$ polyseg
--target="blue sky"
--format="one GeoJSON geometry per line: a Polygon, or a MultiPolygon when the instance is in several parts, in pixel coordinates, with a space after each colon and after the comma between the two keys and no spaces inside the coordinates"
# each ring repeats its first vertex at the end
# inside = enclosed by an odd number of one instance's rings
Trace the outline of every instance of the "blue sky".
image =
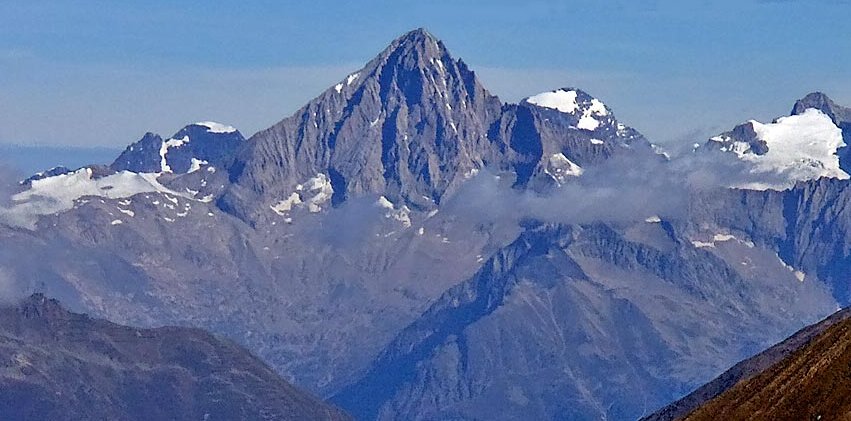
{"type": "Polygon", "coordinates": [[[169,135],[192,121],[215,120],[236,126],[247,135],[275,123],[370,59],[399,34],[422,25],[444,41],[453,54],[469,63],[492,92],[509,101],[561,86],[577,86],[604,100],[623,121],[661,143],[698,141],[750,118],[770,119],[787,113],[796,99],[810,91],[823,90],[840,103],[851,104],[851,5],[848,1],[510,1],[254,1],[150,1],[142,2],[90,1],[0,1],[0,144],[92,146],[122,148],[148,131],[169,135]]]}

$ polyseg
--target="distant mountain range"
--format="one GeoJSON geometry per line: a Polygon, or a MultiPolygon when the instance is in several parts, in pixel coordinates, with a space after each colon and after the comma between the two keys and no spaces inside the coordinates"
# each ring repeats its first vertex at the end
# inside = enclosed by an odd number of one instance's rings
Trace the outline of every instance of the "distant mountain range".
{"type": "Polygon", "coordinates": [[[792,114],[768,123],[749,121],[711,139],[697,139],[690,153],[672,157],[618,118],[606,103],[579,88],[558,87],[511,104],[491,95],[468,66],[428,32],[420,28],[399,37],[360,70],[346,76],[295,113],[246,139],[233,127],[213,122],[193,123],[167,139],[150,132],[126,148],[112,164],[46,171],[20,183],[0,211],[0,287],[20,296],[37,290],[60,300],[74,310],[139,327],[178,325],[207,329],[246,346],[287,379],[331,400],[360,419],[636,419],[684,395],[736,362],[851,303],[851,201],[848,174],[849,111],[820,93],[809,94],[794,105],[792,114]]]}

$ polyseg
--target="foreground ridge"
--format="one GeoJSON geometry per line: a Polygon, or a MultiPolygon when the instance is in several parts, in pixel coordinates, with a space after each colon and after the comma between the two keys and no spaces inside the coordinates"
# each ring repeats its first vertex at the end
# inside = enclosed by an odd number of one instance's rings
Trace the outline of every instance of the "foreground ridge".
{"type": "Polygon", "coordinates": [[[154,329],[139,329],[122,326],[67,311],[57,301],[35,293],[15,307],[0,308],[0,358],[8,362],[0,372],[0,413],[7,419],[203,419],[313,419],[340,420],[349,419],[342,412],[288,384],[258,359],[235,344],[197,329],[166,327],[154,329]]]}

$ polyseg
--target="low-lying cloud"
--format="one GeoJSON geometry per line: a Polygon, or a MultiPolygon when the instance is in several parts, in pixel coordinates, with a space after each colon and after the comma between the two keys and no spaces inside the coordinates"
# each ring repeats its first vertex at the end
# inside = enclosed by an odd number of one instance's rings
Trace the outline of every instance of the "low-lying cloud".
{"type": "Polygon", "coordinates": [[[36,221],[36,215],[28,215],[14,210],[13,196],[20,191],[21,187],[19,183],[22,178],[21,173],[11,166],[0,162],[0,225],[5,225],[17,227],[33,228],[36,221]]]}
{"type": "Polygon", "coordinates": [[[560,187],[543,191],[532,189],[518,190],[511,187],[513,180],[507,180],[505,175],[484,171],[461,188],[457,195],[447,203],[447,211],[456,215],[494,223],[532,219],[546,222],[583,224],[597,222],[620,222],[639,221],[655,216],[672,220],[685,218],[693,195],[738,184],[744,180],[769,179],[782,176],[774,174],[757,175],[751,174],[746,164],[716,151],[688,152],[668,160],[653,152],[636,152],[615,157],[600,165],[587,167],[581,177],[570,177],[560,187]]]}

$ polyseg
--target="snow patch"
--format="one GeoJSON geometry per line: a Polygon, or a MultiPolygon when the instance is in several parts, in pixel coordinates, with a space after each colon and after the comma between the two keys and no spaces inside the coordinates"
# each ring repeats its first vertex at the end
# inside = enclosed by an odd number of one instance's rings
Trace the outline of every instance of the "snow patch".
{"type": "Polygon", "coordinates": [[[578,122],[576,127],[580,129],[592,131],[597,129],[601,123],[593,117],[589,115],[583,115],[578,122]]]}
{"type": "Polygon", "coordinates": [[[306,204],[310,213],[319,213],[322,209],[322,205],[331,199],[334,191],[329,178],[326,174],[320,173],[301,184],[296,185],[296,191],[291,193],[287,198],[281,200],[269,207],[279,215],[284,216],[298,205],[306,204]],[[313,193],[312,197],[306,198],[308,193],[313,193]]]}
{"type": "Polygon", "coordinates": [[[396,209],[395,205],[384,196],[380,196],[376,202],[376,205],[387,210],[385,217],[389,219],[394,219],[402,223],[405,228],[409,228],[411,226],[410,213],[410,209],[405,205],[401,206],[400,208],[396,209]]]}
{"type": "Polygon", "coordinates": [[[200,160],[193,157],[192,159],[191,157],[191,164],[188,173],[192,173],[197,171],[200,170],[202,165],[204,165],[208,164],[208,161],[204,160],[200,160]]]}
{"type": "Polygon", "coordinates": [[[313,197],[307,200],[308,206],[308,210],[312,213],[317,213],[323,209],[319,206],[330,200],[334,191],[329,178],[326,174],[320,173],[308,180],[305,184],[307,191],[316,193],[313,197]]]}
{"type": "Polygon", "coordinates": [[[713,241],[718,242],[725,242],[727,241],[736,240],[736,237],[732,235],[726,234],[715,234],[713,237],[713,241]]]}
{"type": "Polygon", "coordinates": [[[182,195],[165,187],[156,180],[158,174],[152,173],[136,173],[124,171],[107,176],[95,179],[90,168],[83,168],[73,172],[56,176],[33,181],[29,189],[12,196],[12,208],[0,211],[6,213],[28,217],[57,213],[74,208],[76,200],[89,196],[99,197],[111,199],[124,199],[142,193],[166,193],[178,196],[182,195]]]}
{"type": "Polygon", "coordinates": [[[694,247],[697,248],[715,248],[715,244],[712,242],[704,242],[696,240],[692,240],[691,242],[694,247]]]}
{"type": "Polygon", "coordinates": [[[566,181],[568,177],[576,177],[581,176],[584,170],[578,165],[569,160],[563,153],[552,154],[549,160],[545,172],[551,176],[561,185],[566,181]]]}
{"type": "Polygon", "coordinates": [[[558,110],[563,113],[574,114],[578,111],[582,112],[576,127],[579,129],[593,131],[597,129],[601,123],[595,116],[601,117],[608,116],[609,112],[604,104],[596,98],[592,98],[589,103],[580,104],[578,100],[578,93],[574,90],[570,90],[558,89],[558,90],[537,94],[526,99],[526,102],[542,107],[558,110]]]}
{"type": "Polygon", "coordinates": [[[804,272],[797,270],[792,266],[788,264],[780,258],[779,254],[778,253],[777,257],[781,264],[791,272],[793,273],[793,274],[799,282],[803,282],[805,280],[806,276],[804,272]]]}
{"type": "Polygon", "coordinates": [[[282,200],[271,206],[271,209],[279,215],[283,216],[292,209],[294,205],[303,203],[299,194],[294,192],[287,198],[282,200]]]}
{"type": "Polygon", "coordinates": [[[579,106],[577,99],[577,92],[572,90],[566,91],[562,89],[554,91],[541,93],[530,97],[526,99],[527,102],[533,104],[546,108],[555,109],[561,112],[570,114],[578,110],[579,106]]]}
{"type": "Polygon", "coordinates": [[[165,173],[169,173],[173,172],[169,166],[166,157],[169,149],[179,147],[189,142],[189,136],[185,136],[179,139],[172,138],[165,141],[161,144],[159,154],[161,158],[161,172],[165,173]]]}
{"type": "Polygon", "coordinates": [[[195,125],[208,127],[208,132],[215,133],[232,133],[237,131],[237,129],[231,126],[211,121],[206,121],[200,122],[195,123],[195,125]]]}
{"type": "Polygon", "coordinates": [[[603,103],[594,97],[591,101],[591,104],[587,111],[591,114],[601,116],[608,116],[608,111],[603,103]]]}
{"type": "Polygon", "coordinates": [[[349,75],[346,80],[346,85],[349,86],[359,77],[359,73],[354,73],[350,75],[349,75]]]}
{"type": "Polygon", "coordinates": [[[755,244],[749,240],[742,240],[738,238],[733,235],[724,233],[718,233],[713,235],[710,241],[706,242],[698,240],[693,240],[691,241],[694,246],[698,248],[715,248],[718,243],[733,241],[737,242],[744,245],[749,248],[754,248],[755,244]]]}

